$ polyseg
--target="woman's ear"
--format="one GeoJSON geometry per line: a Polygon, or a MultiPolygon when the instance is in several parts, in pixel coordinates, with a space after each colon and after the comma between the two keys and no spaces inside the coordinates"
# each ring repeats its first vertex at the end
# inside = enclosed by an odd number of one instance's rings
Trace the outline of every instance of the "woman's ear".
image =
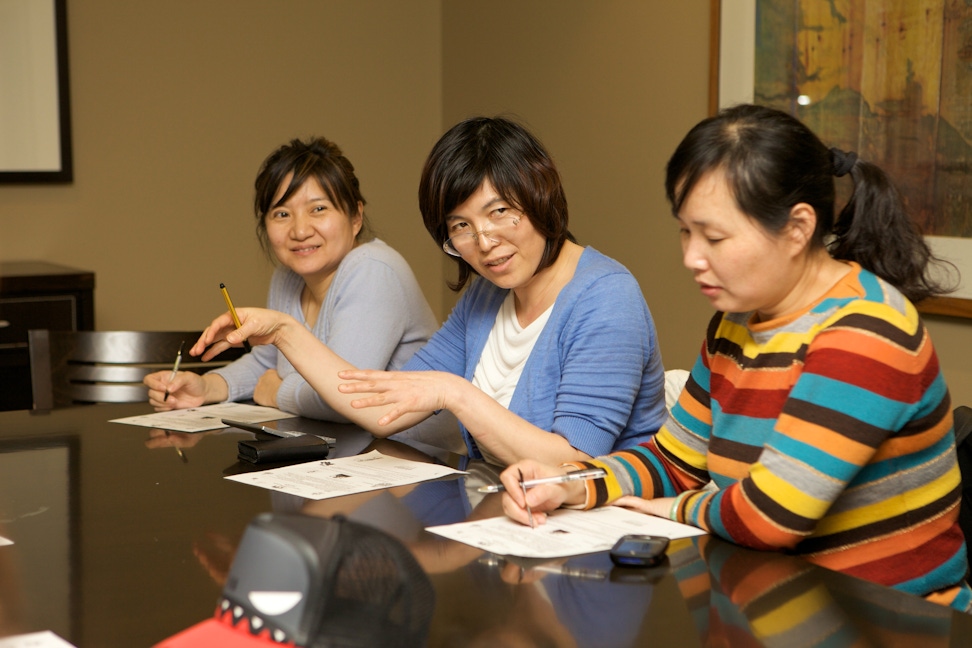
{"type": "Polygon", "coordinates": [[[357,210],[355,214],[351,219],[351,221],[355,237],[357,237],[361,230],[363,226],[363,203],[360,201],[358,201],[357,206],[357,210]]]}
{"type": "Polygon", "coordinates": [[[784,235],[796,246],[798,252],[804,250],[809,246],[815,232],[817,217],[815,210],[812,206],[806,203],[798,203],[791,208],[790,213],[790,218],[784,235]]]}

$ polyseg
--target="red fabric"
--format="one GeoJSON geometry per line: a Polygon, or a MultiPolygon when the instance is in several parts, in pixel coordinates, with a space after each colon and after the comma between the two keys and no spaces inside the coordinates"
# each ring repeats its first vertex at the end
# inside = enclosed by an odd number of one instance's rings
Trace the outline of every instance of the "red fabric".
{"type": "Polygon", "coordinates": [[[264,630],[257,636],[250,634],[247,619],[241,619],[237,628],[216,618],[212,618],[195,625],[157,644],[154,648],[212,648],[217,646],[221,648],[266,648],[271,646],[277,648],[293,648],[293,643],[278,643],[270,639],[268,631],[264,630]]]}

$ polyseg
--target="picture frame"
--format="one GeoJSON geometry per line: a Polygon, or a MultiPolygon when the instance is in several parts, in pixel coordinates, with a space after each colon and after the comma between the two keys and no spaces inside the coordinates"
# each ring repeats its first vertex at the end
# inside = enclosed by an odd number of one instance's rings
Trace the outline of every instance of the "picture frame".
{"type": "MultiPolygon", "coordinates": [[[[709,112],[713,115],[721,108],[739,103],[750,103],[754,101],[756,60],[756,0],[710,0],[710,53],[709,112]]],[[[972,261],[972,238],[945,236],[926,236],[925,240],[935,255],[953,264],[960,274],[960,281],[957,290],[948,296],[926,299],[916,307],[924,313],[972,319],[972,278],[972,261]]]]}
{"type": "Polygon", "coordinates": [[[4,90],[0,100],[0,183],[65,183],[73,181],[73,170],[68,59],[66,0],[0,0],[0,85],[4,90]]]}

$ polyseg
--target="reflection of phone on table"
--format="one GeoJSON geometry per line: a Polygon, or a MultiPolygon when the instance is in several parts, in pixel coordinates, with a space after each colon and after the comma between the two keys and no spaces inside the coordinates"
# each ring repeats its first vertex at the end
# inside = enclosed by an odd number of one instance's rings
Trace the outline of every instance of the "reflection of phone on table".
{"type": "Polygon", "coordinates": [[[624,536],[617,541],[610,551],[611,560],[618,566],[627,567],[648,567],[656,565],[664,558],[670,540],[666,537],[658,536],[633,534],[624,536]]]}

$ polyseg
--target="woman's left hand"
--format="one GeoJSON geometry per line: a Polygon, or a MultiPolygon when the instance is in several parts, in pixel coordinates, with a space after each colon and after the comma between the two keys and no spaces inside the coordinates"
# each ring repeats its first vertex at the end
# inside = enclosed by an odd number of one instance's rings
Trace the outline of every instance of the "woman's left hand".
{"type": "Polygon", "coordinates": [[[351,401],[352,407],[361,408],[380,406],[392,406],[378,421],[379,426],[387,425],[407,413],[426,413],[444,409],[453,409],[448,405],[455,400],[464,387],[472,387],[469,382],[458,376],[446,372],[420,371],[345,370],[338,373],[340,379],[349,381],[338,386],[339,391],[348,394],[372,394],[366,397],[351,401]]]}
{"type": "Polygon", "coordinates": [[[273,407],[277,407],[277,394],[283,382],[278,372],[274,369],[269,369],[259,378],[254,389],[253,398],[254,402],[262,406],[273,407]]]}
{"type": "Polygon", "coordinates": [[[635,496],[628,496],[620,497],[611,504],[648,514],[664,518],[669,519],[670,513],[674,498],[670,497],[657,498],[648,500],[635,496]]]}

